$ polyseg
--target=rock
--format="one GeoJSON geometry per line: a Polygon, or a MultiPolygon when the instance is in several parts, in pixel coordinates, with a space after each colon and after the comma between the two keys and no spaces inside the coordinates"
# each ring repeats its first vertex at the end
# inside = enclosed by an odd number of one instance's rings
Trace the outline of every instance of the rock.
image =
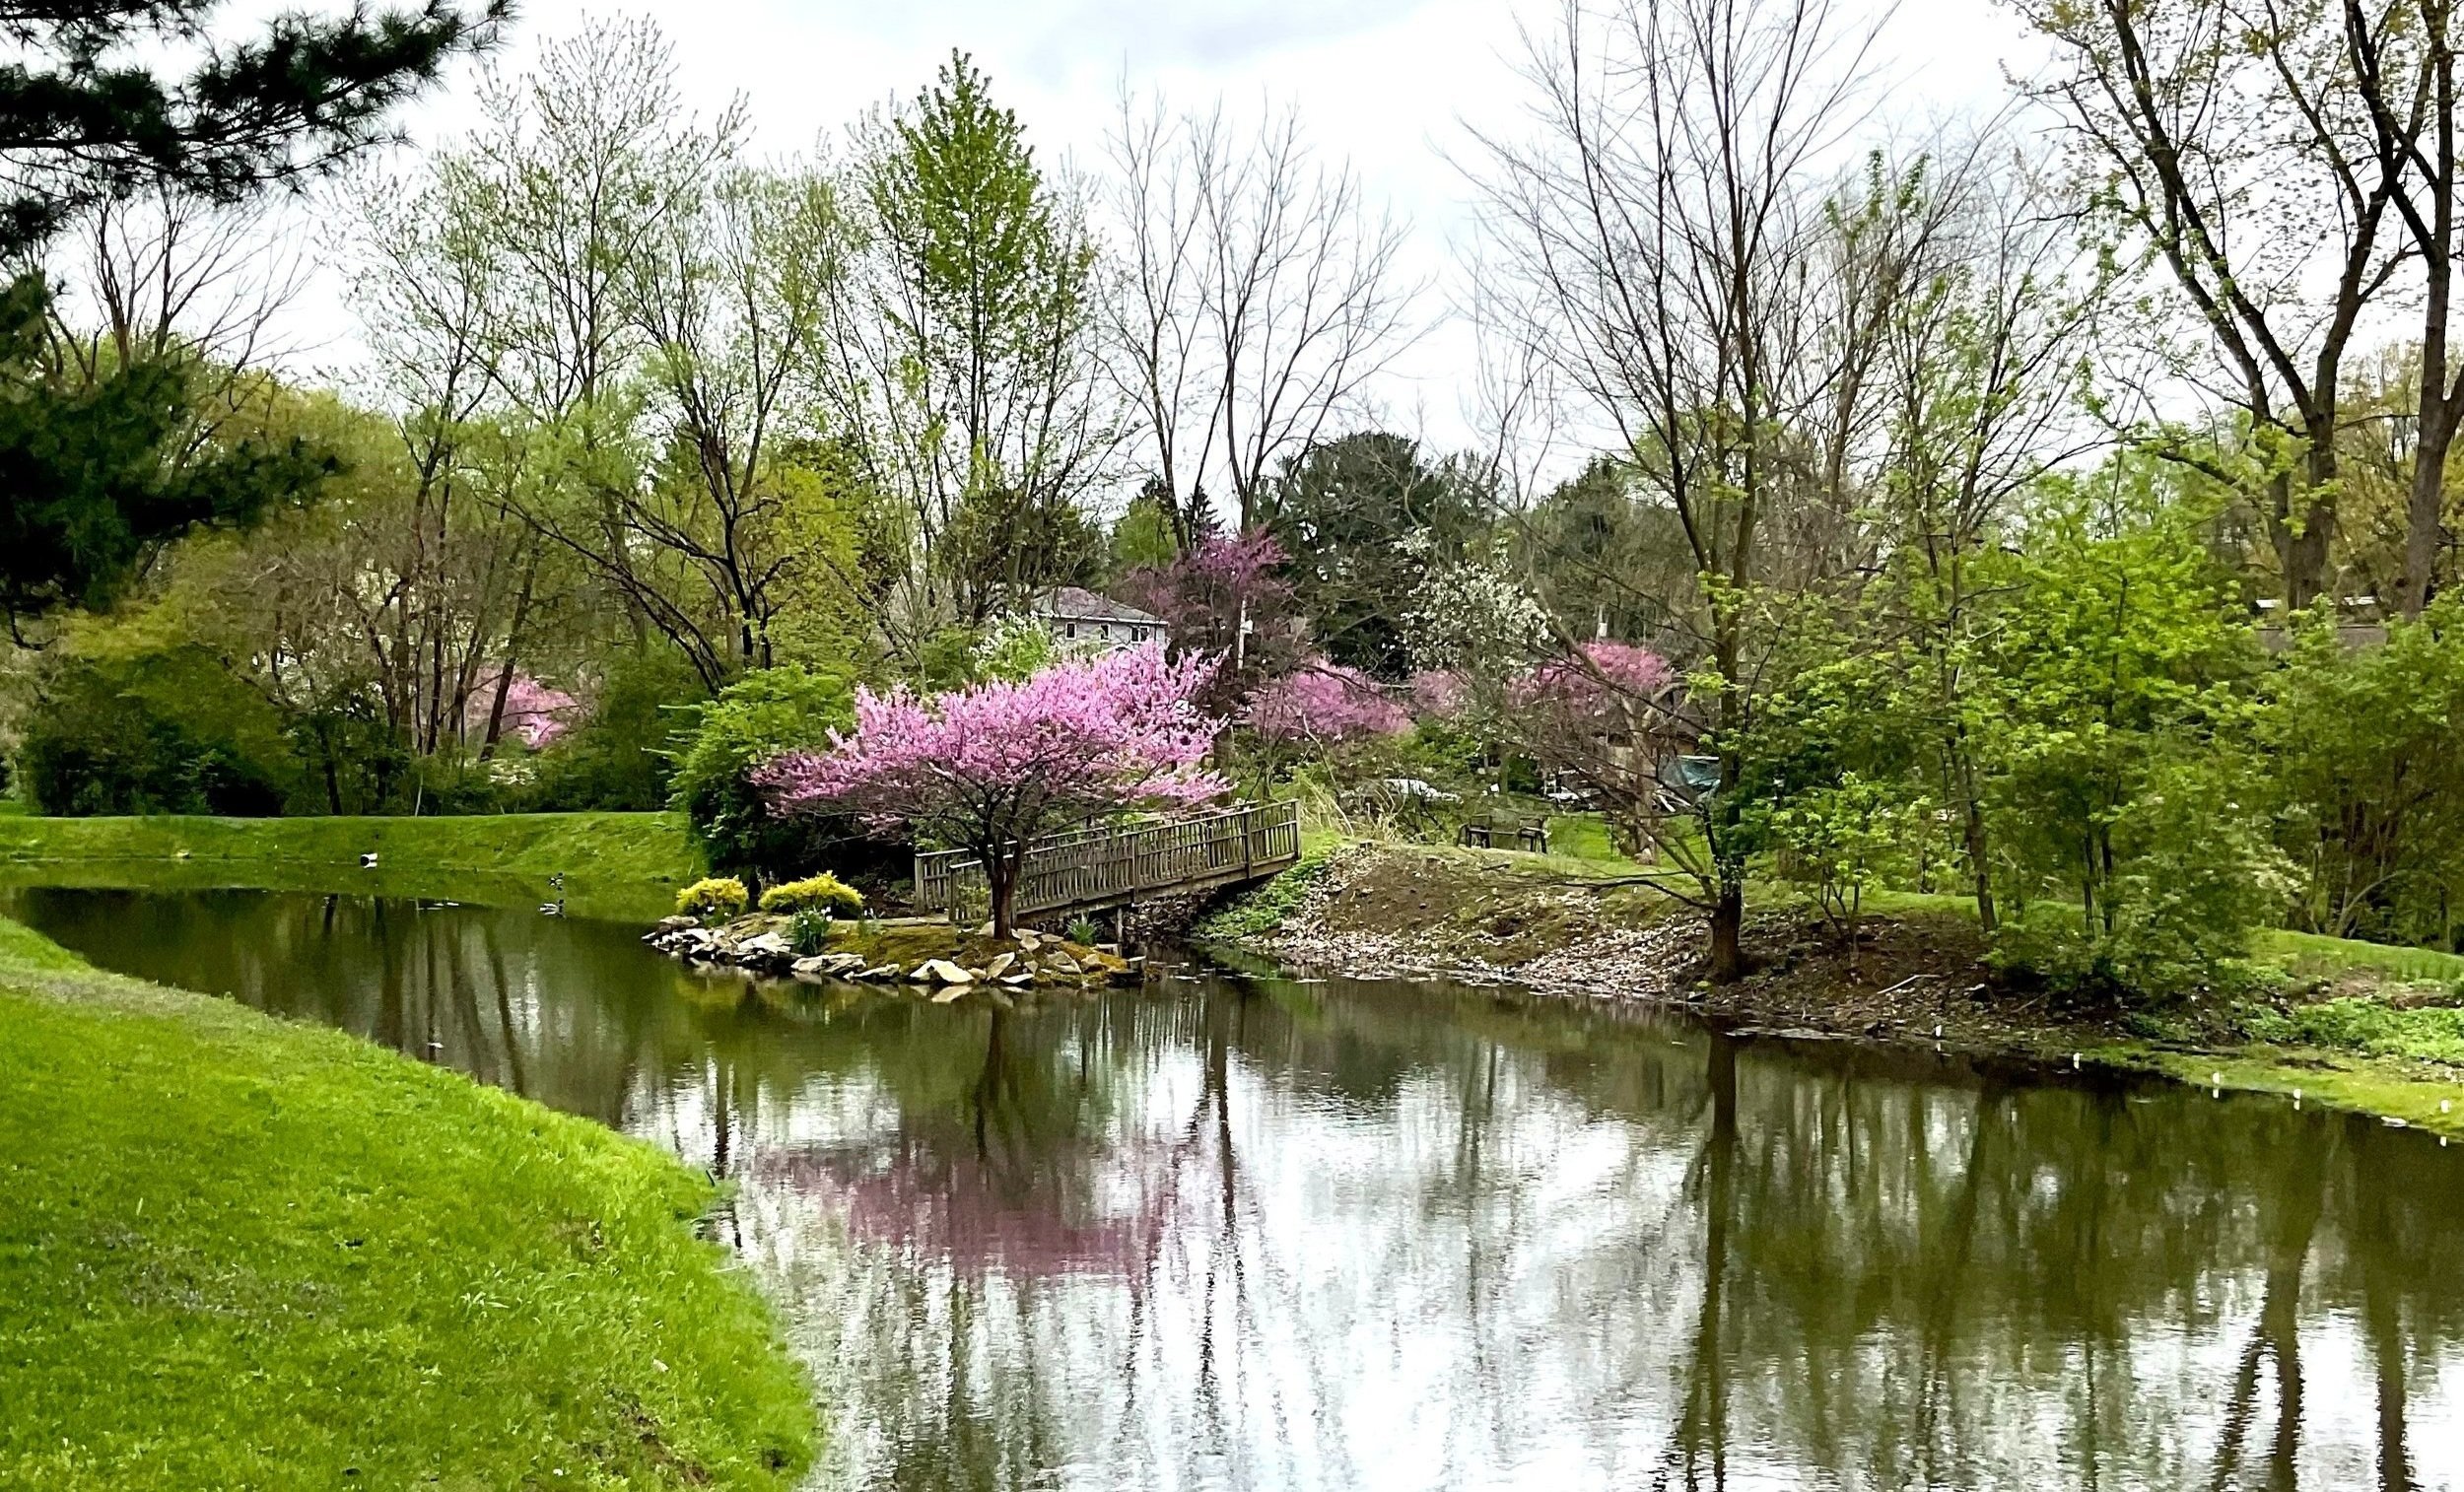
{"type": "Polygon", "coordinates": [[[796,975],[824,978],[850,978],[861,972],[865,962],[860,956],[841,953],[819,955],[795,960],[791,967],[796,975]]]}
{"type": "Polygon", "coordinates": [[[660,919],[655,925],[654,930],[658,932],[676,932],[700,927],[698,919],[690,916],[678,915],[660,919]]]}
{"type": "Polygon", "coordinates": [[[872,968],[863,970],[852,977],[862,981],[885,980],[895,980],[901,978],[903,973],[901,965],[891,962],[872,968]]]}
{"type": "Polygon", "coordinates": [[[1012,935],[1021,950],[1032,953],[1049,940],[1031,929],[1018,929],[1012,935]]]}
{"type": "Polygon", "coordinates": [[[1047,968],[1054,972],[1073,977],[1080,976],[1084,972],[1076,960],[1065,953],[1056,952],[1047,962],[1047,968]]]}
{"type": "Polygon", "coordinates": [[[744,967],[759,969],[785,970],[794,962],[795,956],[791,945],[780,933],[760,933],[722,946],[724,957],[744,967]]]}
{"type": "Polygon", "coordinates": [[[998,980],[1016,963],[1017,955],[1009,952],[1003,952],[990,961],[985,968],[984,976],[989,979],[998,980]]]}
{"type": "Polygon", "coordinates": [[[976,937],[989,938],[994,936],[994,926],[992,922],[989,921],[976,928],[976,937]]]}
{"type": "Polygon", "coordinates": [[[922,977],[934,983],[951,985],[965,985],[975,983],[976,976],[971,972],[949,961],[941,959],[928,959],[919,966],[914,977],[922,977]]]}

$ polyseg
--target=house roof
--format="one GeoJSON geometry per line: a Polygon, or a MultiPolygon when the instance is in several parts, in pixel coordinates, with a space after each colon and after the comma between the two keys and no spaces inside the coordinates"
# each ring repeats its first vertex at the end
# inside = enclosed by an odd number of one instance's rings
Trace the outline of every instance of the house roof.
{"type": "Polygon", "coordinates": [[[1068,621],[1096,621],[1154,627],[1164,627],[1164,620],[1142,610],[1080,587],[1062,586],[1044,592],[1037,597],[1034,608],[1039,614],[1068,621]]]}

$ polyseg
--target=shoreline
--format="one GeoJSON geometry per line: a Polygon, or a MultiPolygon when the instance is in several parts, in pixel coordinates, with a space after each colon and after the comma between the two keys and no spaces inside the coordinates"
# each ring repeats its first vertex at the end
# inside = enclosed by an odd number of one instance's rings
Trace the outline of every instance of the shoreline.
{"type": "Polygon", "coordinates": [[[1703,936],[1699,918],[1630,881],[1536,856],[1436,847],[1349,844],[1330,848],[1199,922],[1197,939],[1311,973],[1362,979],[1399,978],[1508,985],[1546,997],[1608,1000],[1690,1015],[1741,1037],[1841,1041],[2018,1060],[2048,1070],[2088,1065],[2369,1115],[2389,1123],[2464,1140],[2464,1066],[2320,1046],[2214,1039],[2221,1012],[2193,1006],[2179,1030],[2153,1030],[2150,1018],[2117,1009],[2065,1008],[2050,995],[2002,989],[1982,962],[1985,946],[1973,923],[1937,910],[1873,916],[1851,961],[1837,938],[1800,913],[1765,911],[1750,916],[1746,941],[1758,967],[1739,984],[1716,988],[1699,980],[1703,936]]]}
{"type": "Polygon", "coordinates": [[[459,901],[524,908],[560,898],[573,916],[647,922],[672,911],[676,888],[698,875],[698,859],[679,816],[669,813],[574,813],[448,816],[235,819],[176,815],[82,819],[0,814],[0,883],[128,889],[259,889],[459,901]],[[361,866],[367,853],[378,856],[374,870],[361,866]]]}

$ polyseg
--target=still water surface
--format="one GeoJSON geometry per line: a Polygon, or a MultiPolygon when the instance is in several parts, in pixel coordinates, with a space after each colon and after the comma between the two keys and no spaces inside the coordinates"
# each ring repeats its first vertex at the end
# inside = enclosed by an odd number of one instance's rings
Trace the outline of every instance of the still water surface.
{"type": "Polygon", "coordinates": [[[2464,1151],[2371,1122],[2180,1088],[2045,1081],[1930,1055],[1724,1040],[1679,1020],[1431,984],[1305,983],[1191,971],[1151,989],[1001,1010],[698,977],[648,952],[628,927],[487,910],[284,893],[16,890],[5,910],[103,965],[349,1030],[655,1141],[740,1184],[722,1228],[782,1305],[835,1420],[817,1486],[889,1489],[1962,1488],[2464,1488],[2464,1151]]]}

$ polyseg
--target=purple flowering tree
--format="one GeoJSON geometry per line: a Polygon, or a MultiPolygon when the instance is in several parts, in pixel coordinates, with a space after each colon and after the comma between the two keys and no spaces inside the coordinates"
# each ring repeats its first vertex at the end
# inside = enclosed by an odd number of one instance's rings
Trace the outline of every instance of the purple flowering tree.
{"type": "Polygon", "coordinates": [[[1509,682],[1500,720],[1506,740],[1544,770],[1581,783],[1594,793],[1610,825],[1631,851],[1651,859],[1664,839],[1664,762],[1688,748],[1694,733],[1686,716],[1683,681],[1663,656],[1643,646],[1606,641],[1589,643],[1509,682]]]}
{"type": "Polygon", "coordinates": [[[1219,723],[1192,703],[1213,676],[1217,660],[1201,653],[1170,657],[1160,643],[1057,664],[1021,682],[993,681],[926,700],[900,688],[886,694],[858,691],[854,735],[832,734],[830,751],[783,754],[754,775],[781,812],[853,812],[874,831],[901,831],[971,850],[985,867],[996,934],[1011,932],[1016,888],[1026,851],[1037,838],[1086,821],[1133,810],[1191,808],[1223,796],[1230,784],[1202,765],[1219,723]]]}
{"type": "Polygon", "coordinates": [[[1126,576],[1120,588],[1124,599],[1165,620],[1175,646],[1239,659],[1239,667],[1224,667],[1214,684],[1219,704],[1229,703],[1250,680],[1286,671],[1299,662],[1291,584],[1279,575],[1289,557],[1272,536],[1262,531],[1239,537],[1210,536],[1167,567],[1140,569],[1126,576]],[[1245,621],[1249,630],[1243,642],[1241,629],[1245,621]]]}
{"type": "Polygon", "coordinates": [[[516,736],[528,750],[541,751],[566,734],[582,709],[579,700],[526,674],[513,673],[504,687],[502,702],[476,695],[471,698],[466,719],[470,727],[485,729],[493,709],[497,714],[500,733],[516,736]]]}

